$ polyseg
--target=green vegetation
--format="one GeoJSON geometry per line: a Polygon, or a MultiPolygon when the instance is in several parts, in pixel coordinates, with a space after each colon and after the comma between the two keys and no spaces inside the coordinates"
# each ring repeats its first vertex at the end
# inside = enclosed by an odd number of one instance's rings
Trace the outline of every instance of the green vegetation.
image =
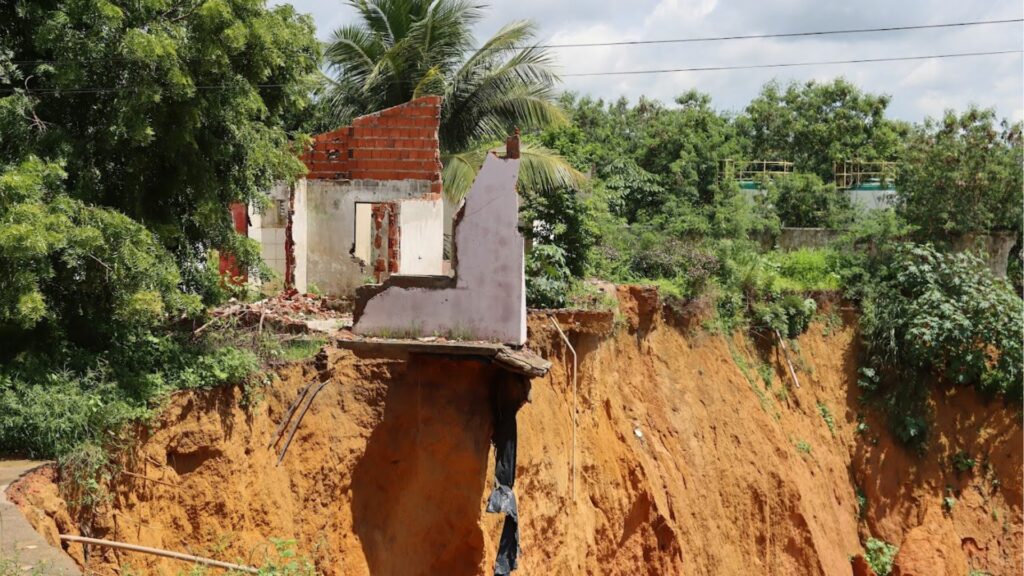
{"type": "Polygon", "coordinates": [[[835,436],[835,425],[834,418],[828,406],[822,402],[817,402],[818,411],[833,437],[835,436]]]}
{"type": "Polygon", "coordinates": [[[896,436],[908,444],[918,445],[926,439],[928,424],[926,400],[930,384],[936,379],[948,385],[974,385],[984,393],[1001,396],[1018,407],[1022,401],[1022,344],[1020,336],[1024,322],[1024,303],[1012,290],[1006,281],[995,279],[981,260],[970,254],[945,254],[928,245],[906,245],[897,247],[877,271],[863,306],[862,330],[867,348],[868,367],[862,368],[861,386],[877,397],[888,411],[896,436]]]}
{"type": "Polygon", "coordinates": [[[856,489],[855,495],[857,504],[857,515],[858,519],[863,520],[867,511],[868,501],[867,497],[862,488],[859,485],[856,489]]]}
{"type": "Polygon", "coordinates": [[[898,551],[898,547],[883,540],[873,538],[869,538],[865,543],[865,558],[872,569],[878,576],[887,576],[891,573],[894,560],[898,551]]]}
{"type": "Polygon", "coordinates": [[[796,449],[803,454],[810,455],[812,451],[812,447],[809,442],[804,440],[800,440],[795,443],[796,449]]]}
{"type": "Polygon", "coordinates": [[[241,270],[262,275],[258,246],[234,232],[226,206],[232,202],[261,203],[272,182],[298,177],[303,169],[290,144],[304,139],[287,129],[306,104],[320,57],[311,19],[284,5],[268,9],[261,1],[229,0],[202,5],[57,1],[4,3],[0,10],[0,277],[0,453],[91,461],[97,446],[111,443],[124,424],[148,416],[157,401],[171,390],[206,387],[242,381],[261,365],[258,350],[217,342],[211,331],[195,339],[190,331],[205,319],[204,307],[234,294],[218,277],[217,250],[229,250],[241,270]]]}
{"type": "Polygon", "coordinates": [[[286,5],[269,8],[255,0],[227,0],[201,3],[76,1],[57,0],[50,2],[6,2],[0,5],[0,173],[15,169],[33,154],[43,162],[62,165],[67,176],[61,187],[67,196],[91,206],[110,208],[147,227],[173,255],[189,291],[214,290],[218,280],[205,265],[209,249],[230,250],[242,268],[255,270],[259,262],[258,249],[234,232],[225,207],[232,202],[262,203],[265,191],[277,180],[298,177],[304,169],[288,144],[295,135],[288,132],[289,122],[306,107],[320,55],[311,19],[286,5]]]}
{"type": "Polygon", "coordinates": [[[527,294],[527,299],[533,306],[547,308],[560,308],[565,307],[570,288],[572,278],[565,261],[565,252],[556,245],[538,245],[531,250],[526,260],[527,282],[526,286],[527,294]]]}
{"type": "Polygon", "coordinates": [[[884,116],[891,97],[867,93],[843,78],[828,82],[791,83],[784,86],[776,82],[768,83],[737,120],[739,130],[748,143],[749,158],[787,160],[794,163],[796,171],[815,175],[823,181],[830,181],[833,175],[833,163],[855,159],[868,160],[892,160],[898,158],[908,126],[884,116]]]}
{"type": "Polygon", "coordinates": [[[916,226],[926,238],[941,239],[948,233],[974,233],[995,230],[1012,230],[1021,232],[1020,203],[1024,177],[1021,167],[1024,162],[1024,148],[1021,144],[1021,124],[1012,125],[1005,121],[997,125],[994,111],[971,108],[959,116],[950,110],[940,120],[930,119],[913,130],[907,146],[899,186],[899,208],[908,221],[916,226]]]}
{"type": "Polygon", "coordinates": [[[943,499],[942,504],[943,509],[945,514],[951,514],[954,507],[957,502],[957,498],[955,497],[954,490],[952,486],[946,485],[946,495],[943,499]]]}
{"type": "MultiPolygon", "coordinates": [[[[315,576],[319,574],[311,560],[296,553],[294,540],[290,540],[271,538],[270,542],[274,551],[265,553],[261,561],[257,561],[259,576],[315,576]]],[[[217,569],[213,569],[198,564],[193,566],[187,571],[178,571],[179,576],[207,576],[221,571],[217,569]]],[[[228,576],[241,576],[244,572],[232,571],[227,571],[228,576]]],[[[240,563],[247,564],[252,564],[251,559],[240,563]]],[[[128,568],[128,574],[133,574],[132,569],[128,568]]],[[[234,562],[241,562],[237,558],[234,562]]],[[[1,572],[0,576],[4,576],[1,572]]]]}
{"type": "Polygon", "coordinates": [[[968,472],[973,470],[976,464],[975,459],[971,457],[969,453],[962,450],[956,453],[953,457],[953,468],[958,473],[968,472]]]}
{"type": "Polygon", "coordinates": [[[773,287],[780,292],[794,292],[799,293],[815,291],[832,291],[840,289],[839,256],[834,250],[802,248],[797,250],[788,252],[775,252],[767,255],[768,260],[777,268],[778,277],[773,287]]]}
{"type": "Polygon", "coordinates": [[[854,212],[848,195],[838,190],[834,184],[824,184],[816,174],[795,173],[770,179],[767,183],[767,194],[766,201],[775,207],[780,222],[789,227],[815,227],[842,228],[849,224],[854,218],[854,212]]]}

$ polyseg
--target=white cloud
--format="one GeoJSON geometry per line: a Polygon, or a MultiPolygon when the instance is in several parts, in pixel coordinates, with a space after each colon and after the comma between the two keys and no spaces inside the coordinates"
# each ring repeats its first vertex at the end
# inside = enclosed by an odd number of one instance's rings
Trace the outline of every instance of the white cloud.
{"type": "MultiPolygon", "coordinates": [[[[589,0],[585,2],[562,0],[495,0],[477,27],[478,37],[488,36],[510,20],[531,19],[539,24],[542,41],[557,43],[618,41],[881,27],[1022,17],[1020,0],[993,0],[983,3],[965,3],[958,0],[864,0],[860,2],[809,0],[589,0]]],[[[719,109],[740,110],[756,95],[764,83],[774,78],[783,81],[827,80],[843,75],[866,90],[892,95],[891,115],[916,121],[950,107],[961,109],[972,103],[995,108],[1000,115],[1020,120],[1024,115],[1024,67],[1020,54],[941,60],[626,76],[566,77],[563,88],[611,100],[623,95],[635,100],[642,94],[668,102],[691,87],[710,93],[719,109]]],[[[839,35],[793,38],[565,49],[554,50],[561,73],[743,65],[888,57],[995,50],[1020,49],[1024,40],[1021,23],[899,32],[839,35]]],[[[292,0],[298,10],[313,13],[321,39],[354,18],[354,11],[342,0],[292,0]]]]}
{"type": "Polygon", "coordinates": [[[713,11],[718,4],[717,0],[661,0],[650,13],[645,22],[649,26],[659,26],[665,23],[679,23],[691,20],[704,18],[713,11]]]}

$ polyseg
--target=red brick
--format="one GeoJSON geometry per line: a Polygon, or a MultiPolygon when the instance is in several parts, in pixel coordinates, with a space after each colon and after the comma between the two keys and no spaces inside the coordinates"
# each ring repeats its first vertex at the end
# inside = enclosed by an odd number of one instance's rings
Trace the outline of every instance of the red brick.
{"type": "Polygon", "coordinates": [[[440,113],[441,97],[429,96],[354,119],[351,126],[343,127],[315,136],[310,150],[300,156],[309,171],[309,178],[335,178],[339,172],[345,177],[355,177],[385,180],[390,179],[428,178],[435,181],[439,170],[437,132],[440,113]],[[364,161],[382,161],[401,160],[397,163],[360,163],[364,161]],[[328,150],[338,150],[337,157],[330,157],[328,150]]]}

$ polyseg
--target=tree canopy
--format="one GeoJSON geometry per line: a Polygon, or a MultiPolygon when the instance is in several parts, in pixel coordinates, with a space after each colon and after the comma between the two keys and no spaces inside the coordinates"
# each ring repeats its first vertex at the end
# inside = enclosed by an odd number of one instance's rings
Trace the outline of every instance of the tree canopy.
{"type": "Polygon", "coordinates": [[[995,111],[971,108],[960,114],[949,111],[940,119],[929,119],[911,131],[898,182],[898,205],[901,213],[927,237],[933,238],[950,233],[981,233],[993,230],[1021,230],[1021,197],[1024,181],[1021,168],[1024,163],[1024,143],[1022,139],[1022,124],[996,123],[995,111]]]}
{"type": "Polygon", "coordinates": [[[196,1],[148,0],[143,2],[50,0],[9,2],[0,5],[0,53],[7,56],[0,82],[0,164],[13,165],[32,154],[46,161],[60,161],[66,173],[65,187],[72,198],[117,210],[148,227],[175,256],[190,287],[197,288],[209,248],[230,248],[244,265],[254,265],[259,257],[233,233],[225,206],[235,201],[256,203],[275,180],[298,177],[303,168],[288,145],[294,136],[285,131],[285,122],[307,103],[311,77],[316,72],[320,54],[311,19],[286,5],[267,9],[262,0],[210,0],[196,1]]]}
{"type": "Polygon", "coordinates": [[[891,99],[888,95],[867,93],[843,78],[827,82],[809,81],[803,84],[793,83],[783,86],[776,82],[766,84],[759,95],[747,107],[737,122],[738,128],[746,140],[748,159],[791,161],[797,171],[815,174],[824,181],[832,181],[835,162],[857,160],[894,160],[899,157],[902,141],[907,128],[905,124],[889,119],[884,115],[891,99]]]}

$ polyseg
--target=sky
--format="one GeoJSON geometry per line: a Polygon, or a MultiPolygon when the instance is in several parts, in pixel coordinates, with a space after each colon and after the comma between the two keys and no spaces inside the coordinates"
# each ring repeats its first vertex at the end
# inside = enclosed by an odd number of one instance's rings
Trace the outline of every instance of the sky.
{"type": "MultiPolygon", "coordinates": [[[[748,0],[492,0],[475,31],[478,39],[488,37],[510,21],[526,19],[536,22],[541,43],[577,43],[779,33],[898,26],[1022,18],[1024,7],[1019,0],[748,0]]],[[[825,81],[842,76],[868,91],[892,95],[889,116],[911,121],[942,114],[946,108],[961,110],[971,104],[995,108],[999,117],[1024,120],[1024,60],[1021,53],[940,60],[813,66],[778,69],[715,71],[623,76],[563,77],[562,89],[605,99],[651,97],[667,103],[690,88],[707,92],[719,110],[741,111],[772,78],[783,82],[816,80],[825,81]]],[[[671,68],[745,65],[908,56],[1024,49],[1024,24],[1018,23],[898,32],[654,45],[554,49],[560,74],[671,68]]],[[[333,29],[355,21],[355,13],[344,0],[289,0],[300,12],[312,14],[321,39],[329,39],[333,29]]]]}

